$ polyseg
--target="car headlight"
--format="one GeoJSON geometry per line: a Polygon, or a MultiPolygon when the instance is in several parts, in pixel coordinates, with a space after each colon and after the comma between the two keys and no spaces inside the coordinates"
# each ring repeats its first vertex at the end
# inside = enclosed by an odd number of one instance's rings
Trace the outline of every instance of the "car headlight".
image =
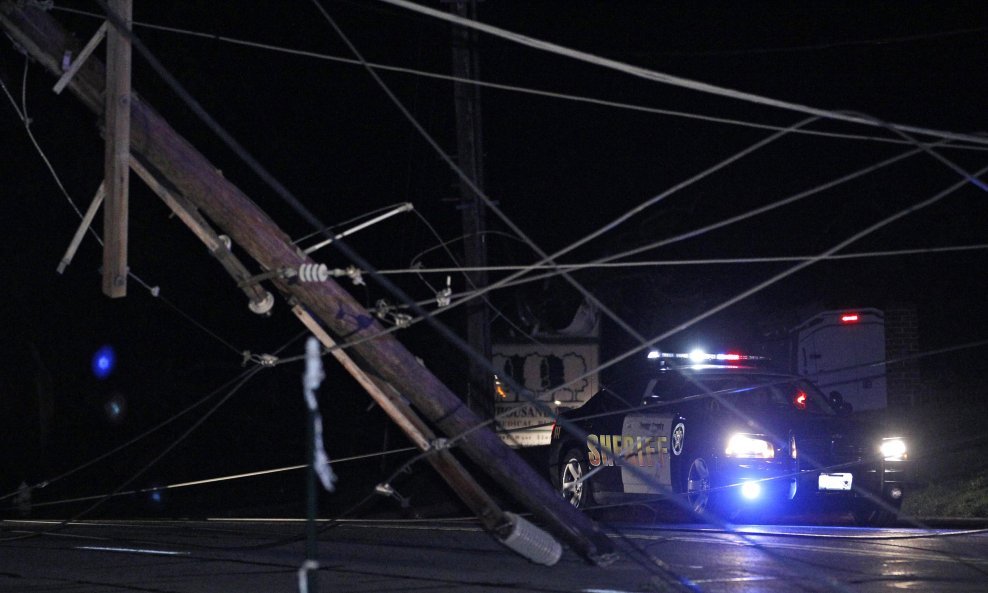
{"type": "Polygon", "coordinates": [[[904,460],[907,456],[907,449],[905,441],[901,438],[897,437],[891,438],[884,438],[880,446],[880,452],[885,460],[904,460]]]}
{"type": "Polygon", "coordinates": [[[774,458],[775,453],[775,449],[772,443],[758,435],[750,435],[741,433],[737,433],[730,437],[724,452],[727,457],[741,458],[770,459],[774,458]]]}

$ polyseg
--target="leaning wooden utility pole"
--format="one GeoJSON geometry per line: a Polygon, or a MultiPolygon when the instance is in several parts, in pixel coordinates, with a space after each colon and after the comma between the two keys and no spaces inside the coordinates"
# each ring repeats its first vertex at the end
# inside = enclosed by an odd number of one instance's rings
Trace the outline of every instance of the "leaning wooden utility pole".
{"type": "MultiPolygon", "coordinates": [[[[587,559],[603,564],[613,559],[613,545],[591,521],[554,492],[546,480],[526,464],[487,427],[475,428],[482,421],[390,334],[383,333],[383,328],[352,296],[333,281],[305,283],[281,278],[273,280],[278,289],[294,298],[342,341],[355,341],[350,351],[353,358],[399,390],[421,413],[447,436],[463,435],[457,446],[546,525],[547,529],[587,559]]],[[[141,157],[266,270],[298,270],[301,265],[313,263],[268,216],[134,93],[131,98],[131,153],[141,157]]],[[[60,74],[63,55],[76,55],[82,46],[45,12],[12,0],[1,0],[0,23],[12,40],[55,75],[60,74]]],[[[104,65],[91,56],[71,80],[68,87],[94,114],[103,115],[104,65]]]]}

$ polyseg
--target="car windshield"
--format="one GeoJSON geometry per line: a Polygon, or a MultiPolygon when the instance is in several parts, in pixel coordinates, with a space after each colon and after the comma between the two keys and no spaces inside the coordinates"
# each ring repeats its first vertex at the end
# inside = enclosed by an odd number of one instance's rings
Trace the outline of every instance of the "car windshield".
{"type": "Polygon", "coordinates": [[[742,410],[758,411],[767,410],[789,411],[820,415],[835,415],[836,411],[825,399],[822,393],[810,383],[800,380],[788,380],[780,383],[778,378],[760,377],[753,380],[749,386],[739,388],[729,396],[729,401],[742,410]]]}
{"type": "Polygon", "coordinates": [[[688,379],[681,377],[669,377],[655,385],[654,393],[646,398],[645,404],[660,399],[666,401],[681,399],[706,399],[708,391],[714,395],[710,405],[724,404],[746,412],[785,411],[817,415],[836,415],[836,411],[817,388],[808,382],[784,376],[770,375],[695,375],[688,379]]]}

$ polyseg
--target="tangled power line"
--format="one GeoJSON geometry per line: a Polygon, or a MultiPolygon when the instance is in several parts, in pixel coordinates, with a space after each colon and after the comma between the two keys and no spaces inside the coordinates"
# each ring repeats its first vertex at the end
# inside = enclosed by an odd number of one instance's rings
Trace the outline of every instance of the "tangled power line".
{"type": "MultiPolygon", "coordinates": [[[[814,117],[788,128],[778,129],[779,133],[771,137],[769,141],[797,130],[819,118],[836,119],[856,124],[877,125],[871,119],[782,102],[648,71],[564,48],[470,21],[465,23],[457,21],[455,17],[401,0],[380,0],[383,2],[445,19],[536,48],[543,49],[659,82],[678,85],[705,92],[714,92],[723,96],[806,113],[814,117]]],[[[950,186],[932,197],[893,214],[838,243],[821,254],[798,259],[797,264],[741,293],[701,315],[657,336],[645,339],[613,315],[614,320],[639,341],[639,346],[602,365],[596,371],[625,359],[765,288],[810,265],[827,259],[853,256],[849,254],[842,256],[837,253],[860,239],[920,209],[933,204],[970,183],[980,184],[978,178],[988,170],[988,166],[972,175],[949,163],[945,163],[963,176],[963,180],[950,186]]],[[[326,228],[293,196],[251,157],[199,106],[146,50],[142,50],[162,76],[197,113],[216,132],[290,205],[318,229],[326,228]]],[[[382,285],[403,301],[402,305],[415,311],[417,320],[427,320],[446,338],[475,358],[477,354],[471,351],[446,328],[437,322],[432,313],[428,313],[390,282],[382,279],[382,285]]],[[[890,126],[898,132],[922,134],[977,145],[988,144],[984,138],[909,126],[890,126]]],[[[441,153],[441,149],[417,123],[374,73],[374,68],[362,58],[354,46],[347,39],[347,43],[358,58],[357,63],[364,65],[427,140],[441,153]]],[[[534,251],[544,259],[536,265],[523,267],[520,271],[531,272],[547,267],[564,274],[567,270],[559,270],[563,266],[552,263],[555,257],[544,253],[530,240],[525,238],[534,251]]],[[[338,242],[336,247],[366,270],[367,274],[382,278],[388,271],[377,271],[342,242],[338,242]]],[[[525,237],[489,199],[478,191],[490,208],[521,236],[525,237]]],[[[910,156],[921,150],[937,156],[928,145],[906,138],[903,142],[920,147],[909,152],[910,156]]],[[[319,3],[314,2],[340,36],[347,38],[319,3]]],[[[985,246],[963,246],[943,249],[980,249],[985,246]]],[[[468,298],[475,298],[484,293],[475,290],[468,298]]],[[[593,298],[590,292],[576,285],[587,297],[593,298]]],[[[142,46],[134,36],[135,45],[139,50],[142,46]]],[[[453,162],[449,161],[450,166],[461,175],[453,162]]],[[[640,208],[628,214],[627,218],[639,212],[640,208]]],[[[539,402],[533,400],[532,405],[538,406],[539,402]]],[[[458,267],[454,271],[464,270],[458,267]]],[[[454,440],[463,436],[457,435],[454,440]]]]}

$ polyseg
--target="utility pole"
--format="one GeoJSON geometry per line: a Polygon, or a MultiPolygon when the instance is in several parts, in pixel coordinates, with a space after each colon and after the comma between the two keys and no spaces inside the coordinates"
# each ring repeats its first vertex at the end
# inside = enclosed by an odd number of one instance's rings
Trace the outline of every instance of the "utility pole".
{"type": "MultiPolygon", "coordinates": [[[[457,133],[457,164],[477,189],[483,190],[484,176],[480,86],[457,80],[454,84],[454,98],[457,133]]],[[[465,180],[459,179],[460,186],[464,253],[464,265],[470,268],[481,268],[487,266],[485,207],[478,195],[465,180]]],[[[478,77],[477,34],[474,30],[452,25],[452,71],[455,78],[473,80],[478,77]]],[[[492,360],[492,354],[489,310],[485,299],[473,299],[465,306],[467,337],[468,344],[486,360],[492,360]]],[[[469,358],[467,397],[468,405],[478,416],[490,418],[494,416],[493,378],[485,367],[469,358]]],[[[451,12],[462,17],[476,20],[477,0],[442,0],[449,3],[451,12]]],[[[485,287],[488,282],[486,270],[467,272],[469,290],[485,287]]]]}
{"type": "MultiPolygon", "coordinates": [[[[585,516],[556,493],[544,477],[534,471],[485,426],[479,426],[482,420],[378,323],[348,292],[331,279],[321,282],[305,282],[279,277],[272,281],[278,289],[303,306],[331,332],[354,342],[349,352],[407,398],[425,418],[448,436],[460,436],[456,446],[545,525],[546,529],[590,561],[605,565],[614,559],[614,548],[608,538],[585,516]]],[[[299,270],[302,265],[315,265],[277,224],[158,114],[135,93],[131,97],[131,153],[141,158],[266,270],[299,270]]],[[[0,25],[10,38],[56,77],[61,74],[62,59],[68,51],[77,56],[82,45],[44,11],[16,0],[0,0],[0,25]]],[[[68,83],[68,89],[99,117],[104,110],[105,66],[92,56],[68,83]]]]}
{"type": "MultiPolygon", "coordinates": [[[[105,191],[103,268],[102,289],[104,294],[112,298],[125,297],[128,271],[127,265],[130,152],[131,46],[129,39],[112,26],[107,29],[107,72],[105,90],[106,141],[105,146],[105,191]]],[[[132,21],[132,0],[109,0],[108,7],[123,19],[129,29],[132,21]]]]}

